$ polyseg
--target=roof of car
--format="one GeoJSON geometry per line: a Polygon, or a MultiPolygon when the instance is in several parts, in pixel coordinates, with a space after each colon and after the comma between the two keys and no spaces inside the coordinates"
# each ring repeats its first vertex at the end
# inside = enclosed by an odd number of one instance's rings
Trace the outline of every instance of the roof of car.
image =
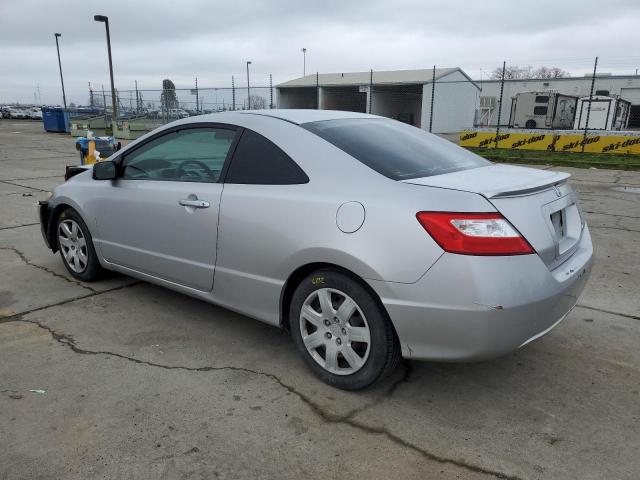
{"type": "Polygon", "coordinates": [[[299,124],[318,121],[352,118],[361,118],[374,117],[374,115],[365,114],[365,113],[331,110],[303,109],[274,109],[272,110],[254,110],[242,111],[241,113],[268,116],[281,119],[292,123],[299,124]]]}
{"type": "Polygon", "coordinates": [[[190,118],[193,119],[220,121],[221,116],[238,114],[263,116],[275,118],[299,125],[304,123],[328,120],[352,118],[370,118],[378,116],[363,113],[342,111],[330,110],[300,109],[271,109],[267,110],[248,110],[216,113],[190,118]]]}

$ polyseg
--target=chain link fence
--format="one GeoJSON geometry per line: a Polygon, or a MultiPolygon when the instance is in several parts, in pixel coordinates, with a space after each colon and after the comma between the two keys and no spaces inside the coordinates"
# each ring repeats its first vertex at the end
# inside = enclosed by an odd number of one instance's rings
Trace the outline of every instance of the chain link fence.
{"type": "MultiPolygon", "coordinates": [[[[580,147],[588,146],[592,140],[589,136],[625,131],[637,136],[640,129],[640,78],[639,74],[614,75],[606,72],[628,66],[611,59],[594,59],[591,68],[583,58],[579,67],[572,66],[572,73],[556,68],[519,66],[513,62],[494,62],[492,68],[469,67],[471,74],[460,68],[446,68],[435,66],[425,69],[339,73],[332,74],[314,73],[274,86],[271,74],[257,74],[248,83],[245,75],[232,76],[228,83],[215,87],[199,84],[175,86],[170,80],[158,81],[159,89],[121,88],[116,92],[117,134],[126,138],[134,138],[161,125],[177,119],[217,112],[252,109],[296,108],[357,111],[388,117],[452,139],[459,138],[459,133],[475,129],[495,133],[483,146],[497,146],[504,135],[513,135],[513,131],[526,131],[540,134],[561,131],[583,136],[577,141],[580,147]]],[[[113,104],[110,91],[89,87],[89,105],[74,112],[71,120],[79,132],[88,128],[108,131],[113,119],[113,104]]]]}

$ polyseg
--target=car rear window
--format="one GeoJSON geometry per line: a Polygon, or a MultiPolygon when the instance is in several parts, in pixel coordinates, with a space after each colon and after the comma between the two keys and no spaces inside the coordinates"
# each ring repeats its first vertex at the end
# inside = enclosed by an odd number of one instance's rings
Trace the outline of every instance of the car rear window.
{"type": "Polygon", "coordinates": [[[391,179],[400,180],[431,176],[490,165],[490,162],[475,154],[435,135],[430,134],[418,128],[393,120],[381,118],[355,118],[330,120],[306,123],[300,126],[334,145],[377,172],[391,179]]]}

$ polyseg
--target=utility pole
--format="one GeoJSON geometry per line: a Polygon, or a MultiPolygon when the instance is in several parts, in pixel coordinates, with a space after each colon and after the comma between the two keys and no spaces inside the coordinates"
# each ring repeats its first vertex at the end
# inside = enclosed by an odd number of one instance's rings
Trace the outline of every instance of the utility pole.
{"type": "Polygon", "coordinates": [[[56,42],[57,51],[59,67],[60,76],[62,89],[63,99],[63,104],[65,109],[67,108],[66,97],[64,85],[63,77],[60,54],[58,38],[61,37],[61,33],[54,33],[55,38],[56,42]]]}
{"type": "Polygon", "coordinates": [[[595,57],[594,67],[590,89],[590,93],[589,97],[588,106],[583,137],[582,146],[582,151],[584,154],[587,139],[587,135],[589,124],[594,88],[597,69],[598,57],[595,57]]]}
{"type": "MultiPolygon", "coordinates": [[[[117,102],[114,81],[112,62],[109,24],[108,17],[103,15],[95,15],[94,18],[95,21],[105,23],[106,35],[108,52],[108,56],[110,76],[111,87],[112,101],[112,121],[114,125],[118,118],[117,111],[117,102]]],[[[115,124],[114,126],[113,132],[115,135],[115,124]]]]}

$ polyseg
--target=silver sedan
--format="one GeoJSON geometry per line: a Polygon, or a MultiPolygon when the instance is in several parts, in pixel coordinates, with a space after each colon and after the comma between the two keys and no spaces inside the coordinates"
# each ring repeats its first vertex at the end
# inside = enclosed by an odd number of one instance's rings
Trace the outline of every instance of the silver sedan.
{"type": "Polygon", "coordinates": [[[43,235],[50,250],[59,251],[69,273],[81,281],[96,281],[105,270],[113,270],[170,288],[289,330],[297,349],[311,369],[326,382],[343,389],[362,389],[390,372],[401,358],[440,361],[475,361],[508,353],[547,333],[565,317],[577,301],[591,269],[593,249],[589,232],[567,174],[505,165],[497,165],[422,130],[389,119],[357,113],[308,110],[271,110],[212,114],[180,120],[149,133],[92,168],[69,168],[66,180],[40,208],[43,235]]]}

